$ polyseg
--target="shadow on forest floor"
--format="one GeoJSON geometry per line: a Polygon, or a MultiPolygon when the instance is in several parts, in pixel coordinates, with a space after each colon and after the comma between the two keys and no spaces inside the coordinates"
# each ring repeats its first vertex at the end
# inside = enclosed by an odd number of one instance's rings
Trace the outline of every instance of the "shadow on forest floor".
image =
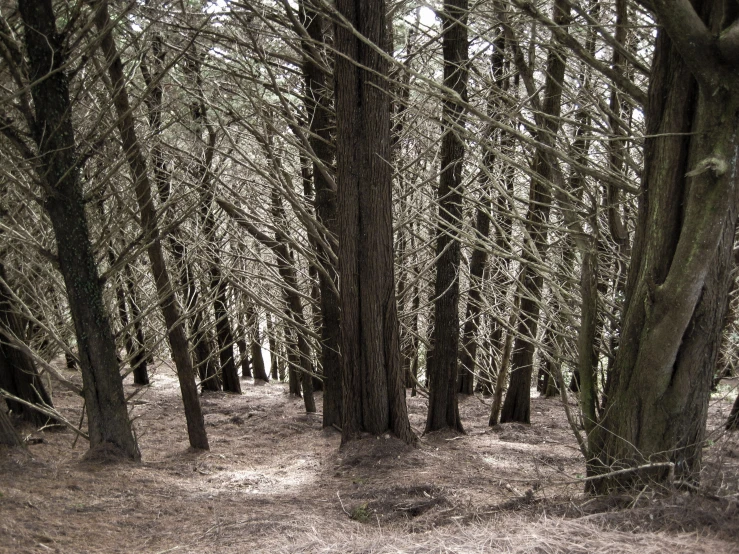
{"type": "MultiPolygon", "coordinates": [[[[391,437],[369,437],[339,450],[339,433],[321,429],[321,414],[304,414],[302,400],[288,396],[285,384],[245,385],[245,394],[207,393],[201,398],[212,451],[196,453],[189,449],[176,376],[166,364],[160,364],[151,385],[135,399],[133,413],[143,459],[142,463],[114,462],[102,453],[85,460],[86,446],[68,431],[50,430],[32,433],[40,442],[28,446],[28,452],[0,450],[0,553],[216,552],[359,553],[501,552],[634,552],[638,554],[688,552],[739,552],[739,433],[727,434],[718,431],[731,407],[731,398],[716,398],[711,405],[710,429],[715,429],[707,442],[704,487],[699,493],[675,492],[664,497],[647,488],[634,498],[594,499],[582,495],[583,462],[557,399],[533,398],[531,426],[512,424],[487,427],[489,401],[478,396],[462,399],[460,409],[467,436],[440,432],[422,437],[414,449],[391,437]]],[[[79,399],[60,389],[53,400],[67,418],[78,421],[82,407],[79,399]]],[[[411,424],[419,435],[425,424],[426,400],[417,397],[408,399],[411,424]]],[[[127,394],[135,388],[126,383],[127,394]]]]}

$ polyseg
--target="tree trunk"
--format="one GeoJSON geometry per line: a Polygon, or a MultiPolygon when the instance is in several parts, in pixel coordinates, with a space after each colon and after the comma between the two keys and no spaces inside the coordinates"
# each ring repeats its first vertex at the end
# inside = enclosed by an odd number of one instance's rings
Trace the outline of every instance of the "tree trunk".
{"type": "Polygon", "coordinates": [[[375,434],[391,431],[401,440],[411,444],[415,439],[408,418],[404,392],[394,280],[392,214],[392,185],[390,161],[390,132],[387,63],[378,49],[385,43],[386,23],[385,0],[337,0],[339,17],[353,26],[354,31],[338,21],[335,28],[335,45],[339,54],[336,60],[336,91],[339,259],[341,324],[341,367],[343,382],[342,444],[360,438],[363,431],[375,434]],[[361,34],[369,43],[356,37],[354,30],[361,34]]]}
{"type": "MultiPolygon", "coordinates": [[[[541,149],[537,149],[534,159],[526,224],[530,238],[522,253],[524,268],[521,280],[524,286],[520,302],[520,318],[511,363],[511,379],[501,414],[501,422],[514,422],[530,423],[530,389],[543,283],[543,276],[533,265],[543,262],[547,247],[547,227],[551,203],[552,166],[547,153],[541,149]]],[[[536,122],[541,127],[536,137],[545,145],[552,146],[560,124],[561,100],[566,61],[562,49],[554,37],[551,42],[547,65],[542,112],[536,122]]],[[[553,19],[558,25],[565,25],[568,21],[571,8],[568,0],[554,0],[553,19]]]]}
{"type": "Polygon", "coordinates": [[[270,353],[270,366],[271,378],[275,381],[280,380],[280,367],[278,350],[278,342],[276,336],[276,330],[272,321],[272,314],[268,312],[266,316],[267,334],[270,353]]]}
{"type": "Polygon", "coordinates": [[[94,447],[107,442],[115,445],[128,457],[139,460],[140,454],[132,432],[116,357],[115,343],[103,302],[102,289],[91,244],[79,174],[68,81],[65,69],[65,39],[58,34],[51,0],[21,0],[18,4],[25,30],[29,74],[35,109],[34,139],[38,147],[38,165],[46,194],[44,206],[51,220],[57,245],[57,255],[67,291],[70,309],[75,328],[84,386],[90,445],[94,447]]]}
{"type": "Polygon", "coordinates": [[[734,403],[728,419],[726,423],[726,430],[735,430],[739,429],[739,394],[734,403]]]}
{"type": "Polygon", "coordinates": [[[168,331],[169,344],[177,371],[184,406],[190,445],[198,449],[209,449],[202,411],[198,397],[195,380],[179,304],[173,290],[164,257],[145,159],[139,144],[126,88],[123,67],[112,36],[112,24],[108,15],[107,2],[103,1],[97,8],[95,24],[101,35],[101,47],[107,63],[122,144],[130,169],[141,217],[141,223],[148,245],[147,250],[157,290],[160,305],[168,331]]]}
{"type": "Polygon", "coordinates": [[[193,41],[185,57],[185,72],[194,84],[196,99],[191,105],[190,111],[195,139],[199,151],[196,155],[197,166],[193,173],[200,196],[199,213],[204,235],[206,265],[210,279],[209,285],[212,295],[223,391],[241,394],[241,387],[233,353],[234,339],[228,311],[228,283],[222,275],[220,249],[217,241],[212,166],[216,143],[216,130],[209,120],[201,73],[201,65],[196,43],[193,41]]]}
{"type": "MultiPolygon", "coordinates": [[[[492,189],[492,179],[495,169],[497,135],[494,126],[490,125],[485,134],[483,165],[479,178],[481,189],[480,207],[476,211],[474,228],[476,239],[480,241],[474,248],[470,263],[470,284],[463,332],[458,392],[470,395],[474,392],[474,382],[482,305],[482,290],[488,259],[488,249],[486,244],[490,230],[490,220],[492,189]]],[[[503,107],[497,98],[501,90],[507,90],[508,76],[504,73],[505,61],[505,40],[502,36],[495,41],[494,50],[490,62],[493,85],[488,92],[487,107],[489,117],[502,119],[503,107]]],[[[498,233],[504,232],[499,228],[498,233]]]]}
{"type": "MultiPolygon", "coordinates": [[[[714,38],[733,23],[735,29],[739,15],[735,5],[718,0],[699,1],[670,4],[658,0],[653,3],[663,29],[658,34],[646,116],[647,134],[637,230],[627,287],[620,345],[614,364],[611,387],[603,418],[590,437],[591,459],[587,468],[592,475],[649,462],[672,462],[678,479],[698,480],[712,376],[720,344],[721,330],[731,278],[732,250],[737,213],[737,173],[739,108],[738,43],[736,33],[725,33],[728,42],[714,38]]],[[[639,481],[635,472],[589,482],[597,493],[619,488],[633,488],[639,481]]],[[[654,471],[649,476],[658,480],[667,479],[670,471],[654,471]]]]}
{"type": "MultiPolygon", "coordinates": [[[[317,159],[313,161],[313,173],[316,215],[331,237],[337,233],[336,194],[324,174],[332,166],[335,148],[331,133],[330,96],[327,90],[328,82],[322,69],[314,60],[314,56],[323,50],[323,16],[309,7],[310,3],[300,0],[301,19],[311,41],[314,54],[310,54],[308,47],[304,45],[303,71],[306,90],[305,100],[310,128],[309,144],[317,159]]],[[[325,272],[318,272],[321,303],[321,364],[323,371],[323,427],[341,426],[342,401],[341,374],[339,350],[340,328],[339,299],[336,292],[338,286],[336,268],[327,255],[319,248],[317,254],[325,272]]],[[[333,243],[328,239],[327,244],[333,243]]]]}
{"type": "Polygon", "coordinates": [[[131,315],[133,322],[135,334],[135,352],[130,362],[134,375],[134,383],[138,385],[149,385],[149,379],[147,366],[149,355],[147,350],[138,299],[129,264],[124,267],[124,279],[128,293],[128,304],[131,310],[131,315]]]}
{"type": "MultiPolygon", "coordinates": [[[[462,222],[462,177],[465,146],[460,134],[465,127],[464,106],[454,99],[445,97],[443,101],[441,157],[441,170],[438,195],[439,211],[439,225],[436,241],[437,266],[434,299],[434,325],[427,365],[429,377],[429,403],[425,433],[448,428],[464,432],[459,414],[457,395],[458,356],[459,348],[459,281],[461,249],[459,235],[462,222]]],[[[466,101],[468,73],[467,0],[444,0],[442,46],[444,57],[444,85],[454,91],[462,101],[466,101]]]]}
{"type": "MultiPolygon", "coordinates": [[[[221,384],[216,359],[212,352],[211,343],[208,331],[205,327],[197,281],[191,263],[188,259],[185,245],[180,238],[179,228],[175,227],[168,235],[169,248],[175,263],[182,288],[185,292],[185,305],[190,321],[190,341],[193,345],[194,364],[200,378],[200,385],[203,390],[221,391],[221,384]]],[[[147,105],[149,124],[152,131],[152,146],[151,151],[154,179],[160,202],[164,209],[165,222],[172,218],[170,200],[171,190],[169,172],[161,142],[162,124],[162,103],[163,93],[160,80],[165,60],[165,53],[162,47],[162,38],[157,34],[152,41],[152,45],[156,74],[152,75],[144,57],[139,66],[146,85],[152,92],[144,98],[147,105]]]]}
{"type": "Polygon", "coordinates": [[[269,377],[266,372],[260,339],[259,328],[259,315],[253,303],[250,300],[247,305],[246,314],[247,320],[246,325],[253,369],[253,376],[255,380],[259,380],[265,382],[269,382],[269,377]]]}
{"type": "MultiPolygon", "coordinates": [[[[41,403],[52,407],[52,401],[44,386],[32,358],[9,343],[9,337],[16,337],[20,339],[23,335],[22,324],[13,307],[13,295],[8,286],[4,265],[0,260],[0,387],[9,393],[31,403],[41,403]]],[[[10,409],[26,421],[38,427],[42,426],[49,421],[49,417],[21,403],[8,399],[7,404],[10,409]]]]}

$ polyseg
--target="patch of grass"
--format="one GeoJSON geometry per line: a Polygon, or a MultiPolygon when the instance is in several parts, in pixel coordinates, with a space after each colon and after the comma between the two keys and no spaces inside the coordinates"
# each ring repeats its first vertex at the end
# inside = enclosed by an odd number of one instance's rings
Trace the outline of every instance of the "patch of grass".
{"type": "Polygon", "coordinates": [[[371,512],[369,508],[367,503],[363,503],[352,509],[351,513],[350,518],[361,523],[365,523],[369,521],[371,516],[371,512]]]}

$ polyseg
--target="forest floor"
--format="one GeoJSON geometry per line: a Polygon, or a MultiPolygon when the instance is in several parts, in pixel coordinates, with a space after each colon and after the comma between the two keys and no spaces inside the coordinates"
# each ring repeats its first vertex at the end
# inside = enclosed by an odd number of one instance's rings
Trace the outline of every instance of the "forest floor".
{"type": "MultiPolygon", "coordinates": [[[[527,553],[710,553],[739,552],[739,433],[727,434],[719,429],[730,411],[733,394],[713,397],[701,491],[658,494],[649,487],[629,498],[605,499],[582,495],[583,461],[558,399],[532,398],[532,425],[506,424],[488,428],[489,401],[478,396],[462,399],[459,406],[467,435],[436,433],[421,437],[417,448],[411,448],[390,437],[368,438],[341,449],[339,432],[321,429],[321,414],[305,414],[302,400],[289,396],[285,384],[243,382],[244,394],[208,393],[201,397],[212,450],[198,453],[189,449],[176,376],[170,367],[162,363],[153,374],[152,385],[140,391],[134,402],[135,427],[142,453],[142,463],[122,462],[100,455],[85,458],[87,444],[67,430],[24,431],[31,439],[27,451],[0,449],[0,553],[111,553],[116,552],[239,553],[441,553],[504,552],[527,553]]],[[[58,388],[53,401],[70,422],[80,420],[81,400],[58,388]]],[[[412,427],[421,436],[428,402],[421,396],[408,399],[412,427]]],[[[136,389],[126,382],[127,395],[136,389]]]]}

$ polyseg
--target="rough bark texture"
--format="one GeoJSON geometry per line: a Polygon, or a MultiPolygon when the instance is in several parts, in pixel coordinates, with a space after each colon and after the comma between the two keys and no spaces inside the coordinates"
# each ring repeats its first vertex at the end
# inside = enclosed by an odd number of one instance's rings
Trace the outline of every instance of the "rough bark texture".
{"type": "Polygon", "coordinates": [[[44,206],[51,220],[57,245],[59,265],[66,287],[70,309],[75,328],[80,364],[82,372],[91,448],[107,442],[114,444],[126,455],[137,460],[140,456],[129,419],[116,357],[115,343],[103,302],[101,285],[91,244],[80,181],[67,76],[64,70],[65,58],[62,37],[58,34],[51,0],[21,0],[18,5],[24,25],[31,88],[35,109],[34,139],[38,147],[38,160],[40,175],[46,194],[44,206]]]}
{"type": "MultiPolygon", "coordinates": [[[[547,154],[538,148],[534,158],[526,225],[529,237],[523,250],[524,269],[521,279],[524,291],[520,301],[520,319],[516,329],[518,333],[513,348],[510,383],[501,414],[501,423],[512,421],[530,423],[530,391],[543,281],[543,275],[535,269],[534,264],[543,262],[547,248],[547,225],[551,204],[551,193],[552,167],[547,154]]],[[[553,37],[548,57],[544,95],[542,102],[542,115],[536,119],[541,128],[536,137],[545,145],[552,146],[559,126],[562,90],[566,61],[561,47],[553,37]]],[[[556,0],[553,9],[553,20],[563,26],[569,18],[570,4],[564,0],[556,0]]]]}
{"type": "Polygon", "coordinates": [[[408,420],[400,355],[399,332],[394,282],[392,212],[392,190],[390,158],[390,106],[387,91],[387,63],[377,49],[385,43],[386,23],[386,6],[384,0],[338,0],[337,5],[340,19],[335,28],[335,45],[340,55],[336,59],[336,87],[339,257],[341,324],[341,362],[343,386],[342,444],[358,438],[363,431],[375,434],[391,431],[401,440],[411,443],[415,438],[408,420]],[[344,19],[371,44],[362,41],[344,23],[344,19]]]}
{"type": "MultiPolygon", "coordinates": [[[[460,134],[464,126],[464,106],[453,98],[445,97],[443,101],[441,157],[441,170],[438,194],[439,212],[439,224],[436,241],[436,274],[434,298],[434,325],[428,357],[427,368],[429,379],[429,404],[425,432],[449,428],[463,432],[456,395],[457,387],[459,341],[459,280],[461,249],[459,234],[462,223],[462,175],[465,146],[460,134]]],[[[468,73],[467,0],[445,0],[443,16],[442,45],[444,60],[444,85],[454,91],[462,101],[466,101],[468,73]]]]}
{"type": "Polygon", "coordinates": [[[123,147],[130,170],[141,217],[141,224],[148,243],[147,251],[155,281],[160,307],[168,329],[169,344],[177,371],[184,406],[190,445],[198,449],[209,449],[202,411],[197,393],[197,389],[179,304],[174,293],[164,257],[145,159],[138,140],[126,89],[123,67],[112,36],[112,28],[105,1],[96,8],[95,24],[101,34],[101,47],[107,63],[109,76],[113,87],[112,93],[123,147]]]}
{"type": "MultiPolygon", "coordinates": [[[[312,42],[313,52],[305,45],[303,68],[306,90],[305,101],[310,123],[310,146],[317,158],[313,163],[316,216],[330,235],[335,235],[337,230],[336,195],[319,165],[326,170],[333,165],[334,147],[331,134],[330,97],[326,75],[313,57],[320,54],[324,44],[323,27],[323,17],[309,6],[309,2],[300,1],[301,19],[312,42]]],[[[340,326],[339,299],[336,291],[338,286],[336,268],[327,255],[319,248],[317,254],[325,272],[319,272],[321,319],[321,364],[323,372],[323,427],[341,426],[342,398],[340,357],[339,352],[340,326]]]]}
{"type": "MultiPolygon", "coordinates": [[[[702,39],[716,36],[739,16],[720,0],[694,1],[695,13],[688,2],[667,6],[657,1],[658,18],[669,29],[658,34],[647,112],[647,138],[638,225],[628,282],[620,346],[614,363],[612,384],[602,422],[590,436],[591,459],[588,469],[592,475],[647,462],[673,461],[677,478],[698,479],[712,375],[719,347],[732,264],[732,249],[737,212],[737,158],[739,154],[739,84],[736,60],[723,60],[713,46],[706,46],[702,39]]],[[[601,493],[616,488],[637,486],[635,474],[631,473],[620,479],[611,478],[592,481],[592,489],[601,493]]],[[[651,472],[649,478],[664,479],[667,472],[651,472]]]]}

